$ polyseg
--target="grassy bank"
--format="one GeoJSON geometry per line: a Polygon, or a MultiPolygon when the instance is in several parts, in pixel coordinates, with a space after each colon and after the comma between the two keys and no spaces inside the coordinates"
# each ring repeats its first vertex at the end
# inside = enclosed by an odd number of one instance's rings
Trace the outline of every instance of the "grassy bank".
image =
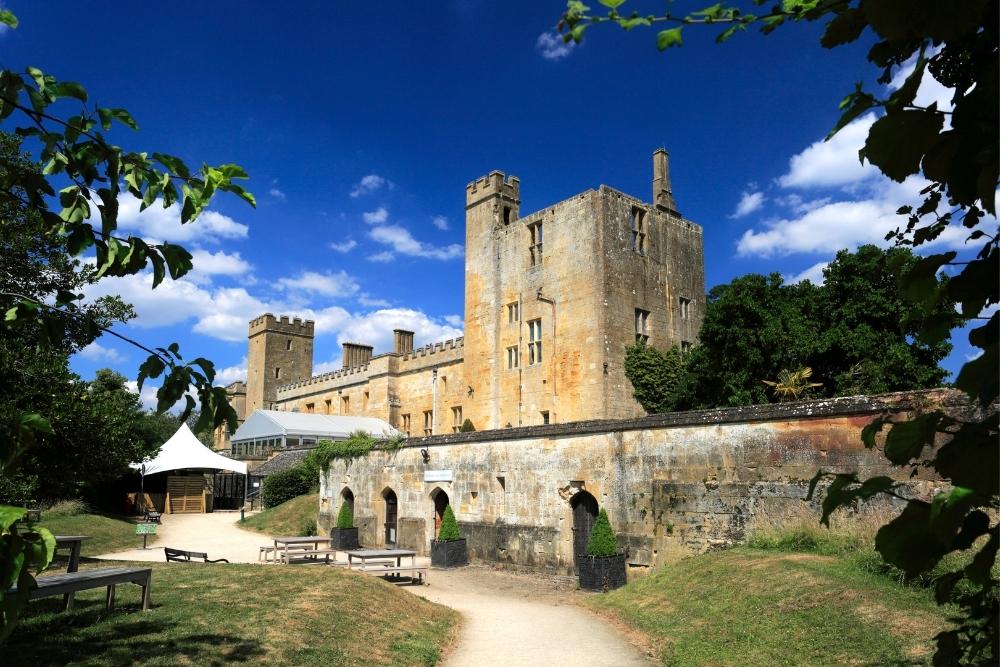
{"type": "Polygon", "coordinates": [[[265,510],[238,523],[240,527],[250,530],[270,535],[315,535],[319,501],[318,492],[297,497],[271,508],[265,510]]]}
{"type": "Polygon", "coordinates": [[[218,665],[244,662],[274,665],[434,665],[453,633],[458,614],[368,575],[321,567],[266,567],[254,565],[199,565],[155,563],[152,590],[153,611],[142,613],[138,586],[119,586],[117,610],[107,617],[103,610],[103,589],[77,594],[73,612],[58,612],[61,600],[55,598],[31,603],[28,612],[4,648],[5,655],[13,657],[11,664],[148,665],[218,665]]]}
{"type": "Polygon", "coordinates": [[[81,553],[84,557],[131,549],[141,545],[141,537],[136,536],[134,524],[125,518],[91,513],[83,503],[72,501],[60,503],[42,512],[42,519],[39,525],[49,529],[54,535],[85,535],[91,538],[82,542],[81,553]]]}
{"type": "Polygon", "coordinates": [[[618,591],[588,599],[588,603],[644,633],[665,665],[842,665],[929,664],[935,635],[947,626],[946,612],[934,603],[931,592],[922,588],[901,586],[885,576],[861,569],[847,559],[810,553],[789,553],[740,548],[691,557],[664,567],[618,591]]]}

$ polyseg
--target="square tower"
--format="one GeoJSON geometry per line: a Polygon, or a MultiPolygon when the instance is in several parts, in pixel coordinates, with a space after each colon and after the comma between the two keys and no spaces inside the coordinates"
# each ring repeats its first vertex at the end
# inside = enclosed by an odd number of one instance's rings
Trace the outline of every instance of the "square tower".
{"type": "Polygon", "coordinates": [[[272,314],[268,313],[249,321],[248,374],[246,388],[246,416],[258,409],[270,409],[275,401],[277,387],[310,378],[312,373],[314,328],[314,321],[295,318],[290,321],[288,315],[277,318],[272,314]]]}

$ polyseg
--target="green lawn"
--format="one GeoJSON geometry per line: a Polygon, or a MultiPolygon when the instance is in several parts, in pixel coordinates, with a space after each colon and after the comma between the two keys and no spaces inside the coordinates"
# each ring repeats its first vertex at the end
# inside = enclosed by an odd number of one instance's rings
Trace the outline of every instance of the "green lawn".
{"type": "Polygon", "coordinates": [[[319,505],[319,493],[312,493],[297,497],[247,518],[238,524],[242,528],[270,535],[316,535],[316,523],[319,505]]]}
{"type": "MultiPolygon", "coordinates": [[[[139,665],[217,665],[245,663],[276,665],[434,665],[453,634],[459,614],[376,578],[335,568],[145,563],[153,566],[152,611],[141,612],[138,586],[120,585],[116,610],[107,617],[103,610],[103,589],[76,594],[76,608],[67,614],[59,611],[61,599],[55,598],[33,602],[4,648],[4,654],[14,658],[10,664],[139,665]]],[[[87,563],[85,567],[111,565],[104,563],[87,563]]]]}
{"type": "Polygon", "coordinates": [[[848,559],[809,553],[792,553],[738,548],[688,558],[661,568],[619,590],[590,598],[587,602],[601,612],[610,614],[645,635],[666,665],[855,665],[930,664],[934,635],[947,626],[946,610],[938,607],[928,589],[902,586],[880,574],[864,570],[848,559]]]}
{"type": "Polygon", "coordinates": [[[82,542],[81,552],[83,556],[92,556],[140,547],[143,539],[135,534],[135,524],[123,518],[89,513],[73,513],[43,512],[40,526],[47,528],[55,535],[87,535],[91,538],[82,542]]]}

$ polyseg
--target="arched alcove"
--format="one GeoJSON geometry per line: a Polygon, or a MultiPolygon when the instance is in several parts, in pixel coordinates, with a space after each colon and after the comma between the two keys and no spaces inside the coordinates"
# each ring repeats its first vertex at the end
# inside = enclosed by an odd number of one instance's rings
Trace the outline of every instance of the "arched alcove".
{"type": "Polygon", "coordinates": [[[348,487],[344,487],[344,488],[341,492],[341,496],[342,502],[347,504],[350,510],[352,518],[355,514],[355,498],[352,490],[348,487]]]}
{"type": "Polygon", "coordinates": [[[381,494],[384,501],[384,513],[383,517],[384,533],[384,542],[385,546],[395,546],[397,539],[398,505],[397,495],[393,489],[386,487],[381,494]]]}
{"type": "Polygon", "coordinates": [[[573,542],[574,562],[576,566],[581,555],[586,553],[586,548],[599,511],[598,503],[595,497],[587,491],[581,490],[569,499],[573,517],[573,542]]]}
{"type": "Polygon", "coordinates": [[[434,505],[434,537],[436,537],[440,529],[440,525],[444,515],[445,509],[449,506],[450,502],[449,495],[442,489],[437,487],[429,493],[434,505]]]}

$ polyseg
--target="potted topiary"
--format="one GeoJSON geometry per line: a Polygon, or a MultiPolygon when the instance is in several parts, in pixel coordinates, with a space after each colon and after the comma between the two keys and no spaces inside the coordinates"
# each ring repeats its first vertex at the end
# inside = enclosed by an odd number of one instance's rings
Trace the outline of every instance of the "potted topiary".
{"type": "Polygon", "coordinates": [[[335,527],[331,530],[331,547],[335,549],[342,550],[357,549],[359,545],[358,540],[358,530],[353,524],[353,517],[349,502],[344,501],[341,505],[338,515],[335,527]]]}
{"type": "Polygon", "coordinates": [[[466,540],[460,536],[458,525],[453,512],[449,504],[445,509],[442,519],[437,540],[431,540],[431,564],[436,567],[454,567],[468,564],[468,557],[466,540]]]}
{"type": "Polygon", "coordinates": [[[617,542],[605,509],[601,509],[592,530],[591,536],[587,546],[586,554],[580,554],[578,564],[580,589],[596,591],[609,591],[626,585],[626,573],[625,554],[618,551],[617,542]]]}

